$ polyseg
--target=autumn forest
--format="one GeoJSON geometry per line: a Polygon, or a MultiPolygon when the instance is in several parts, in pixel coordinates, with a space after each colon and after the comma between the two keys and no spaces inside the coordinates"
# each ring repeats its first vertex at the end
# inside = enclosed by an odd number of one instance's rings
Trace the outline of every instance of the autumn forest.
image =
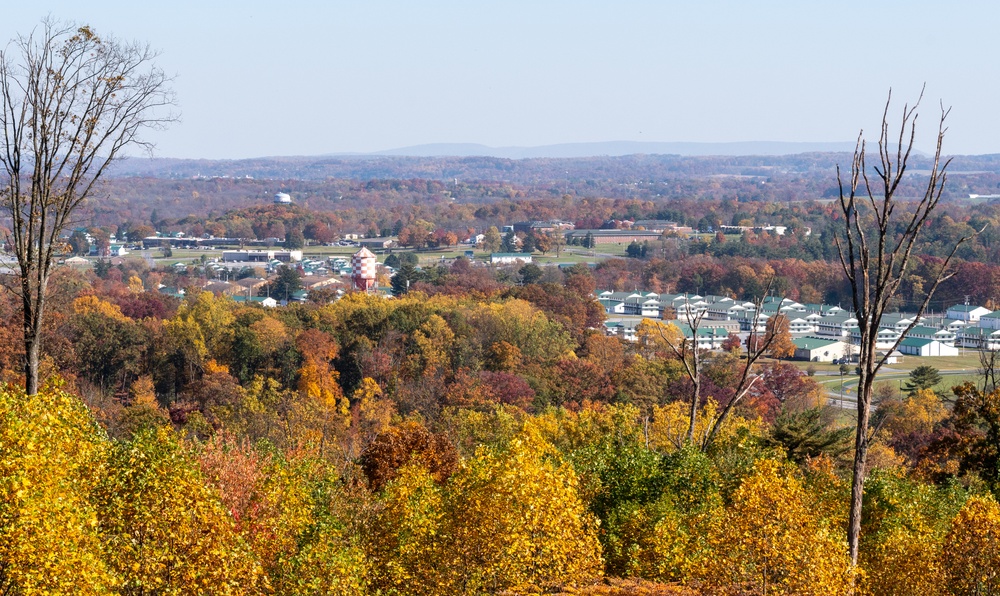
{"type": "MultiPolygon", "coordinates": [[[[832,239],[841,220],[825,193],[829,171],[775,175],[767,180],[702,176],[716,162],[684,159],[691,171],[644,188],[613,172],[575,181],[511,174],[511,181],[455,181],[453,176],[290,179],[111,177],[100,198],[84,207],[92,237],[209,236],[257,239],[301,237],[305,252],[350,233],[397,236],[421,266],[405,270],[412,282],[392,298],[353,291],[267,309],[203,290],[216,274],[205,268],[174,269],[139,257],[54,269],[42,334],[41,391],[24,393],[21,305],[10,287],[0,295],[0,584],[2,594],[457,594],[566,592],[596,594],[994,594],[1000,588],[1000,390],[986,377],[946,390],[915,377],[905,386],[880,386],[868,466],[859,564],[852,566],[845,539],[854,433],[850,414],[831,406],[827,389],[775,345],[748,369],[750,347],[736,339],[724,350],[702,354],[696,405],[684,356],[670,349],[675,326],[644,322],[634,343],[605,333],[596,289],[713,293],[752,301],[767,293],[802,301],[849,305],[852,296],[832,239]],[[434,252],[512,222],[551,219],[572,222],[578,229],[622,228],[639,219],[668,219],[702,232],[692,237],[667,234],[630,255],[561,267],[490,267],[462,257],[441,262],[434,252]],[[721,225],[787,225],[787,234],[722,234],[721,225]],[[268,192],[281,188],[297,197],[294,205],[270,205],[268,192]],[[158,288],[184,288],[180,299],[158,288]]],[[[920,302],[940,270],[947,247],[974,230],[987,229],[962,246],[929,308],[938,310],[966,296],[995,310],[1000,292],[1000,204],[953,199],[936,210],[894,301],[898,310],[920,302]]],[[[557,248],[533,238],[537,255],[557,248]]],[[[551,167],[546,163],[513,164],[513,169],[551,167]]]]}

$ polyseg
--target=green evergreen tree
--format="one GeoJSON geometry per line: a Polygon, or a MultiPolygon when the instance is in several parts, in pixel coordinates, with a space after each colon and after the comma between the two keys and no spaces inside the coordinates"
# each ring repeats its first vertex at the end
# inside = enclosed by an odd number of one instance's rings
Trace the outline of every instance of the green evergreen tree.
{"type": "Polygon", "coordinates": [[[409,290],[410,283],[420,280],[420,274],[411,263],[402,263],[396,273],[391,280],[391,288],[394,296],[401,296],[406,294],[409,290]]]}
{"type": "Polygon", "coordinates": [[[821,407],[796,412],[788,411],[780,413],[773,426],[768,441],[771,445],[781,447],[785,450],[789,459],[799,463],[823,454],[831,456],[839,455],[849,450],[853,431],[852,427],[831,428],[821,407]]]}
{"type": "Polygon", "coordinates": [[[80,256],[85,256],[89,254],[90,248],[90,242],[88,241],[84,232],[78,230],[73,232],[69,239],[69,243],[74,254],[80,256]]]}
{"type": "Polygon", "coordinates": [[[541,269],[538,265],[532,263],[528,263],[521,268],[518,272],[521,277],[522,283],[526,285],[536,283],[541,278],[543,273],[541,269]]]}
{"type": "Polygon", "coordinates": [[[912,395],[919,390],[930,389],[937,385],[942,381],[942,377],[938,370],[932,366],[928,365],[920,365],[912,370],[909,375],[909,380],[904,386],[907,392],[912,395]]]}
{"type": "Polygon", "coordinates": [[[267,295],[278,300],[289,300],[293,294],[303,287],[299,271],[287,265],[281,265],[278,269],[276,278],[269,284],[267,289],[261,295],[267,295]]]}

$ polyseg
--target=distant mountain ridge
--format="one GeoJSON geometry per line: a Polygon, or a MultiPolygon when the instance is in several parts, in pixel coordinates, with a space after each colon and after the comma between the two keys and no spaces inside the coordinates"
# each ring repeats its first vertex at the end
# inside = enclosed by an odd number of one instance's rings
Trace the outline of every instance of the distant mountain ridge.
{"type": "Polygon", "coordinates": [[[611,142],[569,143],[530,147],[493,147],[472,143],[439,143],[418,145],[363,154],[330,154],[330,156],[344,156],[348,155],[434,157],[490,157],[510,159],[554,158],[572,158],[638,155],[723,156],[784,155],[819,152],[852,152],[855,144],[848,142],[801,142],[759,141],[717,143],[614,141],[611,142]]]}
{"type": "MultiPolygon", "coordinates": [[[[609,180],[631,183],[641,180],[690,179],[709,176],[752,176],[768,178],[785,173],[834,176],[837,165],[849,167],[853,151],[804,151],[822,148],[828,144],[810,143],[798,144],[774,143],[773,151],[782,148],[799,152],[783,154],[742,154],[751,150],[764,151],[767,143],[700,144],[700,148],[728,149],[732,154],[698,155],[634,152],[640,149],[679,149],[678,144],[630,143],[620,144],[590,144],[567,146],[562,151],[582,151],[584,157],[502,157],[475,155],[486,151],[479,145],[421,145],[426,153],[461,153],[463,148],[467,155],[433,156],[373,154],[267,157],[233,160],[157,158],[130,158],[113,163],[107,173],[110,178],[130,177],[171,179],[210,178],[303,180],[349,179],[354,180],[404,179],[501,181],[518,184],[535,184],[540,181],[609,180]],[[629,154],[610,155],[614,147],[629,154]],[[600,148],[605,150],[605,155],[589,155],[600,148]]],[[[950,169],[952,176],[989,172],[1000,174],[1000,154],[977,156],[955,156],[950,169]]],[[[931,166],[926,158],[918,153],[911,164],[911,174],[918,175],[931,166]]],[[[523,150],[545,152],[542,147],[523,150]]]]}

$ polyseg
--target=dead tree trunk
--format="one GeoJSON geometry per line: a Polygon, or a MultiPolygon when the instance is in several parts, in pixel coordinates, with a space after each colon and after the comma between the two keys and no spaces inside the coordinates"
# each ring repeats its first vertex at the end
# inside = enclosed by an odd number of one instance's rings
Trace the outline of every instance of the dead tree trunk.
{"type": "Polygon", "coordinates": [[[838,167],[839,205],[843,218],[843,227],[835,237],[841,264],[852,289],[853,305],[859,328],[860,345],[855,448],[848,530],[849,555],[856,566],[858,558],[868,449],[872,438],[870,423],[874,381],[886,358],[919,320],[940,283],[950,278],[949,265],[959,246],[972,236],[967,236],[955,244],[934,279],[912,323],[889,350],[880,358],[876,351],[876,341],[882,318],[899,288],[921,232],[942,196],[949,160],[942,161],[941,152],[948,112],[942,105],[935,152],[927,183],[917,200],[904,204],[896,198],[913,149],[919,97],[913,107],[904,104],[898,137],[890,136],[889,114],[891,94],[885,105],[878,144],[879,161],[870,171],[866,166],[866,142],[859,136],[852,163],[849,183],[846,188],[838,167]]]}

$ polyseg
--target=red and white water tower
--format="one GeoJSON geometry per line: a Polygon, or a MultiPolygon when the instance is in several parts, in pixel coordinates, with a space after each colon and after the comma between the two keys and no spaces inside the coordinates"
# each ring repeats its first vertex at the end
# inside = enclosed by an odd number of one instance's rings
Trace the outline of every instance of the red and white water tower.
{"type": "Polygon", "coordinates": [[[377,259],[375,255],[363,246],[359,251],[352,256],[352,281],[355,288],[362,291],[369,292],[377,287],[377,279],[376,275],[377,259]]]}

